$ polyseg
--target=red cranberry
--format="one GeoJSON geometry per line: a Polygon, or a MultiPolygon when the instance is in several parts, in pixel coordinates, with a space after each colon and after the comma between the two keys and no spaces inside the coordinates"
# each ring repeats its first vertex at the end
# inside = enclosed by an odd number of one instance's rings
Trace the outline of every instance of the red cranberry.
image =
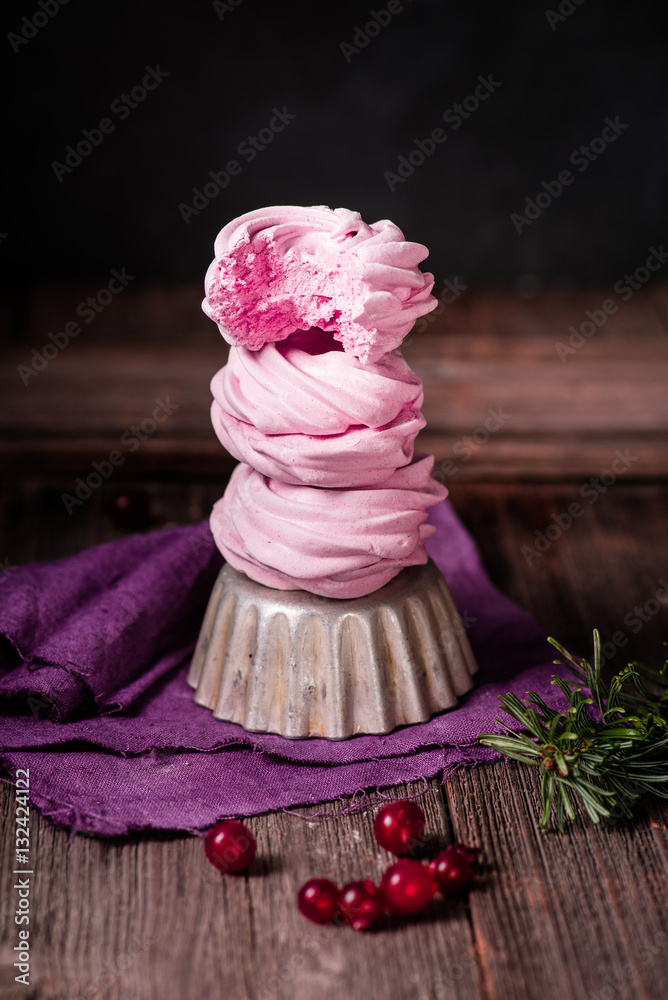
{"type": "Polygon", "coordinates": [[[207,858],[216,868],[225,873],[236,873],[249,867],[256,855],[256,842],[250,830],[241,823],[235,820],[223,820],[210,829],[205,838],[205,850],[207,858]]]}
{"type": "Polygon", "coordinates": [[[452,848],[448,848],[436,856],[429,864],[429,870],[436,881],[441,892],[446,895],[452,895],[470,886],[474,879],[474,872],[471,862],[467,856],[452,848]]]}
{"type": "Polygon", "coordinates": [[[388,804],[379,811],[374,820],[374,835],[379,845],[394,854],[402,855],[413,849],[419,842],[424,830],[425,822],[425,817],[422,809],[410,800],[400,800],[388,804]]]}
{"type": "Polygon", "coordinates": [[[316,923],[322,924],[332,920],[338,912],[340,895],[340,890],[334,883],[326,879],[311,879],[300,888],[297,898],[298,909],[304,916],[316,923]]]}
{"type": "Polygon", "coordinates": [[[461,855],[469,861],[472,865],[478,861],[482,853],[482,849],[475,847],[471,847],[461,843],[454,843],[444,850],[447,852],[452,852],[461,855]]]}
{"type": "Polygon", "coordinates": [[[414,860],[404,859],[396,862],[387,869],[383,876],[381,888],[389,909],[394,913],[405,915],[414,915],[424,909],[431,901],[436,890],[436,884],[433,877],[425,866],[414,860]]]}
{"type": "Polygon", "coordinates": [[[342,888],[340,899],[340,906],[345,922],[355,930],[366,930],[378,921],[385,911],[385,902],[382,894],[371,880],[351,882],[342,888]]]}

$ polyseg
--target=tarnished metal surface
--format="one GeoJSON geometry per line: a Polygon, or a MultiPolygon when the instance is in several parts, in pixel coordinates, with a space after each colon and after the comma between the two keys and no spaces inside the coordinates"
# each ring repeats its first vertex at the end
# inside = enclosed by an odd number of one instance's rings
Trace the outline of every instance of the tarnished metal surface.
{"type": "Polygon", "coordinates": [[[471,690],[477,668],[464,629],[442,575],[431,559],[427,565],[407,568],[383,588],[363,598],[340,600],[317,596],[301,590],[283,591],[261,585],[225,564],[211,595],[188,677],[189,684],[196,689],[195,702],[212,710],[216,718],[238,723],[249,731],[277,733],[290,738],[323,737],[338,739],[361,733],[386,733],[401,725],[425,721],[433,714],[456,705],[457,697],[471,690]]]}

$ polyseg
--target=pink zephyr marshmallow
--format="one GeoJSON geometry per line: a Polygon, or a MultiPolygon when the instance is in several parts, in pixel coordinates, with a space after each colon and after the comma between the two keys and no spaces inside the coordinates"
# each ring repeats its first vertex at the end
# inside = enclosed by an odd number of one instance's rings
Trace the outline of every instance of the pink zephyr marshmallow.
{"type": "Polygon", "coordinates": [[[359,214],[342,208],[281,206],[249,212],[223,227],[215,242],[215,257],[206,273],[203,310],[218,326],[227,343],[256,351],[266,343],[283,340],[295,331],[316,327],[333,333],[346,352],[370,364],[398,346],[417,319],[432,310],[437,304],[431,293],[434,275],[421,273],[417,265],[429,254],[425,246],[405,241],[401,229],[386,219],[368,226],[359,214]]]}
{"type": "Polygon", "coordinates": [[[223,497],[213,507],[210,524],[217,545],[231,565],[262,584],[279,589],[302,589],[331,598],[352,598],[367,595],[391,580],[404,567],[428,562],[424,542],[436,529],[425,523],[427,508],[440,502],[448,491],[430,476],[434,458],[417,454],[410,464],[397,470],[383,483],[360,489],[322,489],[286,484],[263,476],[244,463],[236,468],[223,497]]]}
{"type": "Polygon", "coordinates": [[[390,352],[374,365],[365,366],[342,350],[331,334],[313,330],[295,333],[282,342],[266,344],[254,353],[245,348],[231,348],[228,364],[215,375],[210,386],[214,399],[211,413],[213,426],[221,443],[236,458],[247,463],[264,475],[289,483],[328,487],[356,487],[382,482],[397,468],[412,461],[414,436],[426,425],[420,410],[423,399],[422,383],[398,352],[390,352]]]}

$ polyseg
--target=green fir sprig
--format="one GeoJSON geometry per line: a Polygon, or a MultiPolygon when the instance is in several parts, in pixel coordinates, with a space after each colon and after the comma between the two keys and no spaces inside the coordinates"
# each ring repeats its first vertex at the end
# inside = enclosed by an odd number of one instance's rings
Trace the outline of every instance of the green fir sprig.
{"type": "Polygon", "coordinates": [[[554,639],[548,639],[565,659],[553,661],[565,667],[576,677],[574,682],[555,675],[552,680],[567,699],[568,707],[564,713],[549,707],[535,692],[529,692],[523,701],[511,692],[500,698],[500,707],[524,728],[516,733],[501,722],[505,734],[479,734],[480,743],[522,763],[540,767],[542,771],[541,795],[543,809],[538,828],[547,829],[554,811],[557,828],[563,832],[565,817],[571,820],[575,817],[574,803],[579,800],[593,823],[632,815],[632,807],[646,791],[668,799],[668,659],[659,671],[640,663],[630,663],[606,684],[601,675],[601,647],[599,631],[594,630],[594,663],[573,656],[554,639]]]}

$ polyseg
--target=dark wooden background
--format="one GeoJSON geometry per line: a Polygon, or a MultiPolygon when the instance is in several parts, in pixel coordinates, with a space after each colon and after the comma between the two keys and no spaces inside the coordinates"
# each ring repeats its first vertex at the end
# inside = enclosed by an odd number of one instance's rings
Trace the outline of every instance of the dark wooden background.
{"type": "Polygon", "coordinates": [[[15,138],[7,143],[8,199],[1,219],[5,240],[0,286],[47,278],[98,277],[123,264],[139,277],[200,279],[211,255],[214,233],[228,220],[261,205],[344,205],[359,211],[367,221],[391,217],[408,237],[430,247],[429,270],[493,281],[532,275],[546,281],[568,275],[591,281],[610,281],[639,266],[668,229],[666,20],[662,6],[652,0],[616,0],[541,5],[532,0],[452,5],[436,0],[399,0],[388,17],[388,1],[338,0],[319,18],[307,8],[264,0],[231,3],[178,0],[102,0],[73,7],[67,4],[16,53],[9,39],[40,6],[20,0],[4,0],[4,39],[14,84],[4,117],[15,138]],[[107,114],[115,131],[59,181],[53,167],[107,114]],[[570,166],[576,179],[532,224],[517,231],[510,214],[519,214],[570,166]],[[126,118],[110,106],[142,80],[147,64],[169,74],[126,118]],[[584,172],[569,156],[601,135],[608,117],[628,127],[584,172]],[[270,124],[274,106],[296,116],[252,162],[238,146],[270,124]],[[203,188],[233,158],[242,171],[194,217],[186,212],[203,188]],[[411,175],[394,183],[402,157],[420,161],[419,147],[440,126],[446,137],[411,175]],[[460,119],[456,110],[480,86],[479,77],[498,85],[473,113],[460,119]],[[374,11],[387,26],[362,35],[374,11]]]}
{"type": "MultiPolygon", "coordinates": [[[[258,842],[258,859],[247,877],[221,879],[204,859],[201,841],[189,836],[140,836],[117,842],[75,838],[32,815],[35,867],[32,985],[27,989],[13,981],[13,791],[5,784],[0,791],[0,997],[60,1000],[104,997],[110,1000],[198,1000],[220,995],[235,1000],[366,997],[370,1000],[524,1000],[657,999],[664,996],[668,951],[668,808],[650,799],[639,808],[634,825],[617,820],[595,829],[578,819],[566,835],[537,833],[538,787],[534,772],[501,762],[387,794],[422,794],[432,849],[458,838],[483,847],[481,874],[468,898],[449,904],[437,900],[418,922],[393,921],[366,935],[307,924],[293,903],[299,884],[315,874],[343,881],[381,873],[389,858],[372,839],[373,804],[341,816],[342,803],[249,818],[258,842]]],[[[554,347],[610,294],[603,288],[520,300],[495,291],[468,291],[408,343],[405,354],[425,381],[427,428],[419,444],[435,454],[455,506],[478,543],[493,580],[577,653],[588,653],[592,627],[628,633],[629,643],[610,662],[662,657],[667,615],[664,608],[633,634],[623,617],[653,597],[668,572],[668,291],[660,286],[638,294],[562,364],[554,347]],[[543,555],[528,562],[521,550],[575,500],[584,482],[609,470],[617,449],[634,456],[628,468],[543,555]],[[483,441],[489,410],[508,417],[483,441]]],[[[83,334],[25,386],[16,371],[72,311],[85,289],[41,290],[28,305],[25,336],[6,352],[0,375],[2,481],[0,563],[55,558],[124,533],[107,514],[115,490],[140,489],[151,499],[151,527],[200,521],[221,492],[232,465],[214,438],[208,419],[208,380],[224,359],[224,347],[198,312],[199,288],[157,286],[127,291],[83,334]],[[68,516],[60,499],[140,421],[166,396],[179,407],[81,507],[68,516]]]]}

